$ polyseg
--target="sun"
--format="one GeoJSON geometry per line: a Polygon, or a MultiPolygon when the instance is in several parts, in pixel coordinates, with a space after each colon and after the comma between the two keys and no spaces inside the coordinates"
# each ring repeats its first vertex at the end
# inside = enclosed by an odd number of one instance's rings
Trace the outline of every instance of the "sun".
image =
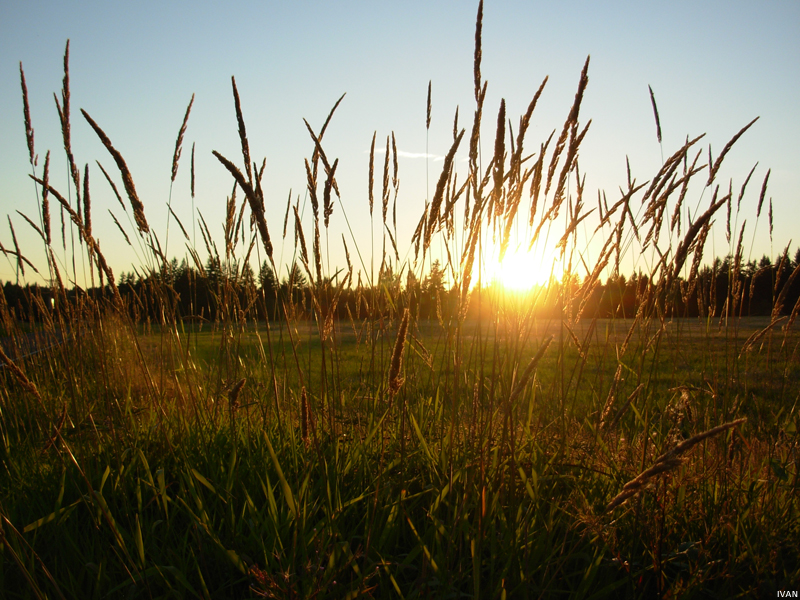
{"type": "Polygon", "coordinates": [[[525,246],[509,246],[502,260],[499,260],[499,249],[489,255],[484,263],[484,280],[497,284],[510,291],[523,292],[547,285],[553,277],[557,277],[557,270],[559,266],[554,252],[535,248],[529,251],[525,246]]]}

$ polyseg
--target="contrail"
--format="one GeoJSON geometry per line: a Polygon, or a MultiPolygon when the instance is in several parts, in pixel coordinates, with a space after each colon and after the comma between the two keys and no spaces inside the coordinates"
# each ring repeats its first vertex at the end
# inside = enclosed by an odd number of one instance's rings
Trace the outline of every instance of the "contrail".
{"type": "MultiPolygon", "coordinates": [[[[397,153],[399,157],[416,159],[417,158],[429,158],[435,161],[440,161],[444,160],[444,155],[439,155],[427,153],[410,152],[399,150],[397,153]]],[[[385,148],[381,149],[375,148],[375,154],[381,154],[385,153],[385,148]]],[[[367,150],[363,153],[368,154],[370,150],[367,150]]]]}

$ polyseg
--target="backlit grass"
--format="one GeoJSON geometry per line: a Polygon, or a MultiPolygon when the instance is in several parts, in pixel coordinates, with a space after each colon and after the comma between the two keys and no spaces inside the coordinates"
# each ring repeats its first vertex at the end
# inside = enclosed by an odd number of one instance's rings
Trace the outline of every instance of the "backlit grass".
{"type": "MultiPolygon", "coordinates": [[[[218,154],[222,170],[234,178],[239,196],[226,205],[224,254],[201,220],[204,248],[190,248],[185,269],[163,257],[158,236],[148,225],[124,160],[96,123],[89,121],[114,159],[132,215],[126,234],[148,251],[141,281],[115,280],[91,231],[88,195],[76,168],[72,193],[85,195],[80,209],[49,183],[47,168],[34,170],[42,200],[38,225],[48,256],[49,287],[28,294],[26,315],[0,295],[3,338],[0,401],[0,593],[4,598],[312,598],[769,597],[800,582],[797,405],[800,398],[800,337],[793,325],[800,303],[793,295],[800,267],[785,251],[767,293],[771,308],[765,317],[744,317],[757,277],[744,276],[742,232],[730,232],[731,257],[706,266],[702,251],[712,226],[729,229],[739,210],[715,178],[728,147],[707,165],[694,157],[700,142],[689,140],[644,185],[633,182],[589,220],[576,160],[586,128],[578,121],[589,61],[564,126],[547,144],[524,139],[535,100],[508,147],[504,103],[492,137],[481,130],[485,83],[480,74],[481,3],[476,37],[474,121],[469,132],[457,128],[434,193],[411,240],[399,239],[391,210],[399,176],[387,150],[381,191],[381,167],[371,155],[369,211],[385,249],[375,273],[357,273],[355,238],[348,238],[348,264],[328,274],[322,256],[329,220],[343,216],[335,184],[336,161],[324,155],[323,132],[310,128],[316,151],[307,161],[312,220],[289,205],[285,242],[298,256],[291,278],[279,284],[273,250],[283,224],[266,218],[257,161],[254,169],[235,82],[233,88],[245,166],[218,154]],[[506,245],[513,230],[538,243],[555,238],[561,275],[533,291],[513,293],[481,280],[484,243],[506,245]],[[78,255],[103,285],[81,294],[49,223],[51,206],[64,206],[78,255]],[[656,250],[662,258],[627,287],[618,270],[628,253],[656,250]],[[607,241],[598,254],[578,232],[581,223],[607,241]],[[682,202],[695,192],[702,207],[688,223],[682,202]],[[469,178],[455,178],[454,157],[468,157],[469,178]],[[255,255],[264,260],[258,283],[249,264],[255,255]],[[478,152],[494,138],[494,154],[478,152]]],[[[174,182],[187,120],[183,121],[173,163],[174,182]]],[[[22,263],[23,250],[5,252],[22,263]]]]}

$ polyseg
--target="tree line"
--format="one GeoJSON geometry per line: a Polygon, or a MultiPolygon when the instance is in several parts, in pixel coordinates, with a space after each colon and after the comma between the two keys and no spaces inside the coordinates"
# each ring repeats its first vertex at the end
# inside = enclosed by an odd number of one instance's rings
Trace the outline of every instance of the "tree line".
{"type": "MultiPolygon", "coordinates": [[[[448,319],[458,308],[461,291],[457,285],[449,285],[445,269],[437,260],[433,262],[427,275],[420,280],[411,272],[395,272],[391,265],[382,265],[375,285],[349,281],[342,273],[312,284],[301,266],[295,262],[280,281],[266,260],[256,273],[249,264],[224,263],[212,255],[202,267],[174,259],[157,271],[145,274],[133,272],[120,274],[117,285],[126,309],[134,320],[159,322],[163,319],[210,321],[241,318],[271,320],[290,318],[311,319],[317,310],[344,319],[359,319],[387,314],[394,309],[391,298],[398,298],[401,291],[418,319],[448,319]]],[[[671,296],[666,304],[668,316],[691,317],[727,314],[734,316],[760,316],[773,314],[777,301],[779,314],[789,314],[800,300],[800,251],[799,247],[792,258],[786,252],[774,261],[765,255],[759,261],[737,262],[730,256],[701,267],[690,281],[679,278],[666,294],[671,296]]],[[[635,316],[640,301],[653,285],[647,274],[613,275],[584,296],[579,317],[628,318],[635,316]]],[[[50,286],[6,282],[1,286],[0,309],[3,320],[36,321],[61,308],[50,286]]],[[[539,290],[531,310],[540,316],[576,316],[577,306],[564,306],[581,288],[580,278],[574,276],[539,290]]],[[[109,286],[85,289],[75,286],[62,294],[68,304],[77,305],[81,298],[112,299],[109,286]]],[[[477,317],[481,311],[495,311],[497,305],[476,299],[479,290],[474,288],[463,318],[477,317]]],[[[494,290],[483,288],[480,293],[489,293],[494,290]]]]}

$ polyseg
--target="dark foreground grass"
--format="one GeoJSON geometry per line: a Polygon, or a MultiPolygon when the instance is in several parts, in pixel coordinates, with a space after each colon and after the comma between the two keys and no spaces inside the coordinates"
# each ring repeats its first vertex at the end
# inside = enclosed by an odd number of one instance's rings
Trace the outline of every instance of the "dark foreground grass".
{"type": "MultiPolygon", "coordinates": [[[[61,193],[49,183],[49,153],[39,172],[30,135],[31,166],[41,197],[39,231],[47,254],[48,294],[28,294],[29,323],[0,295],[0,557],[0,595],[4,598],[644,598],[771,597],[800,587],[800,500],[797,465],[800,375],[799,299],[792,295],[800,267],[785,251],[777,266],[743,275],[745,220],[739,211],[751,171],[735,195],[733,182],[716,183],[723,159],[751,121],[705,166],[691,138],[644,184],[630,177],[617,201],[598,194],[597,215],[586,209],[577,158],[588,126],[578,123],[589,61],[561,132],[522,152],[538,91],[507,145],[505,103],[500,104],[492,154],[480,151],[486,85],[480,71],[483,6],[480,2],[475,35],[475,111],[470,135],[454,123],[454,140],[414,235],[404,244],[392,219],[399,188],[395,144],[386,142],[380,212],[374,206],[374,141],[369,170],[369,211],[385,250],[373,259],[346,237],[347,271],[329,266],[321,249],[339,241],[328,220],[347,216],[322,139],[335,107],[318,133],[309,125],[314,150],[306,164],[309,211],[287,206],[282,242],[269,234],[259,165],[252,163],[238,91],[232,82],[244,167],[214,153],[241,195],[226,202],[224,256],[200,218],[207,261],[190,245],[183,281],[164,255],[122,156],[96,122],[82,113],[115,161],[131,207],[130,234],[143,256],[140,281],[118,286],[91,228],[89,195],[70,149],[68,54],[59,110],[73,193],[61,193]],[[481,267],[515,245],[548,250],[561,235],[550,284],[519,297],[483,283],[481,267]],[[730,257],[706,266],[703,247],[716,221],[724,226],[730,257]],[[287,281],[276,286],[273,250],[279,242],[297,260],[287,281]],[[74,252],[50,230],[50,202],[62,209],[74,252]],[[248,261],[255,256],[271,269],[273,284],[256,286],[248,261]],[[102,289],[79,292],[75,264],[85,264],[102,289]],[[628,259],[650,266],[625,284],[619,268],[628,259]],[[746,307],[766,304],[767,318],[739,319],[746,307]],[[466,182],[454,169],[459,148],[469,161],[466,182]],[[356,274],[350,256],[377,266],[356,274]]],[[[176,142],[171,183],[175,181],[190,104],[176,142]]],[[[1,249],[23,269],[27,263],[14,238],[14,250],[1,249]]],[[[769,171],[753,203],[762,211],[769,171]]]]}
{"type": "MultiPolygon", "coordinates": [[[[280,401],[275,405],[271,370],[249,347],[258,343],[255,328],[236,337],[207,332],[194,338],[196,350],[181,336],[172,340],[183,360],[156,397],[136,387],[137,376],[128,374],[126,388],[113,383],[130,366],[128,332],[107,327],[62,349],[25,367],[63,372],[57,362],[69,359],[78,390],[71,392],[40,372],[39,387],[68,407],[77,400],[84,410],[67,410],[56,437],[31,405],[29,414],[4,412],[2,499],[4,543],[0,586],[7,597],[145,597],[421,597],[607,597],[618,594],[644,596],[668,589],[674,595],[750,595],[797,580],[798,540],[795,410],[787,402],[799,387],[796,361],[758,360],[767,350],[733,359],[730,352],[760,323],[742,322],[737,338],[697,322],[667,323],[659,361],[642,353],[648,384],[610,432],[600,429],[598,390],[607,388],[616,368],[604,346],[622,343],[629,321],[595,324],[598,335],[588,347],[581,384],[568,388],[562,416],[558,361],[542,362],[534,382],[511,409],[512,428],[505,422],[502,375],[493,404],[487,393],[476,407],[470,394],[453,402],[451,386],[422,360],[407,360],[407,388],[393,400],[404,408],[397,412],[385,396],[371,397],[367,375],[358,376],[358,339],[343,335],[339,347],[342,380],[342,397],[328,405],[326,398],[309,393],[311,421],[303,433],[296,382],[279,368],[280,401]],[[747,415],[748,422],[702,443],[681,465],[617,509],[606,511],[608,502],[664,449],[734,415],[747,415]],[[249,378],[233,406],[228,393],[230,376],[249,378]],[[238,371],[225,373],[229,345],[241,359],[238,371]],[[743,377],[714,389],[726,367],[743,377]],[[707,366],[683,374],[682,360],[707,366]]],[[[164,332],[139,337],[142,355],[165,364],[157,349],[170,345],[164,332]]],[[[307,329],[296,353],[318,356],[320,343],[307,329]]],[[[432,326],[416,343],[435,349],[447,333],[432,326]]],[[[292,349],[276,340],[272,347],[276,364],[293,359],[292,349]]],[[[504,356],[516,340],[500,335],[489,341],[504,356]]],[[[302,365],[307,381],[320,371],[319,361],[302,365]]],[[[620,385],[622,398],[638,385],[633,380],[620,385]]],[[[429,362],[435,366],[446,352],[432,350],[429,362]]],[[[10,380],[4,397],[21,393],[10,380]]],[[[533,339],[523,354],[529,358],[539,341],[533,339]]],[[[796,333],[786,339],[796,348],[796,333]]],[[[776,348],[783,339],[765,341],[776,348]]]]}

